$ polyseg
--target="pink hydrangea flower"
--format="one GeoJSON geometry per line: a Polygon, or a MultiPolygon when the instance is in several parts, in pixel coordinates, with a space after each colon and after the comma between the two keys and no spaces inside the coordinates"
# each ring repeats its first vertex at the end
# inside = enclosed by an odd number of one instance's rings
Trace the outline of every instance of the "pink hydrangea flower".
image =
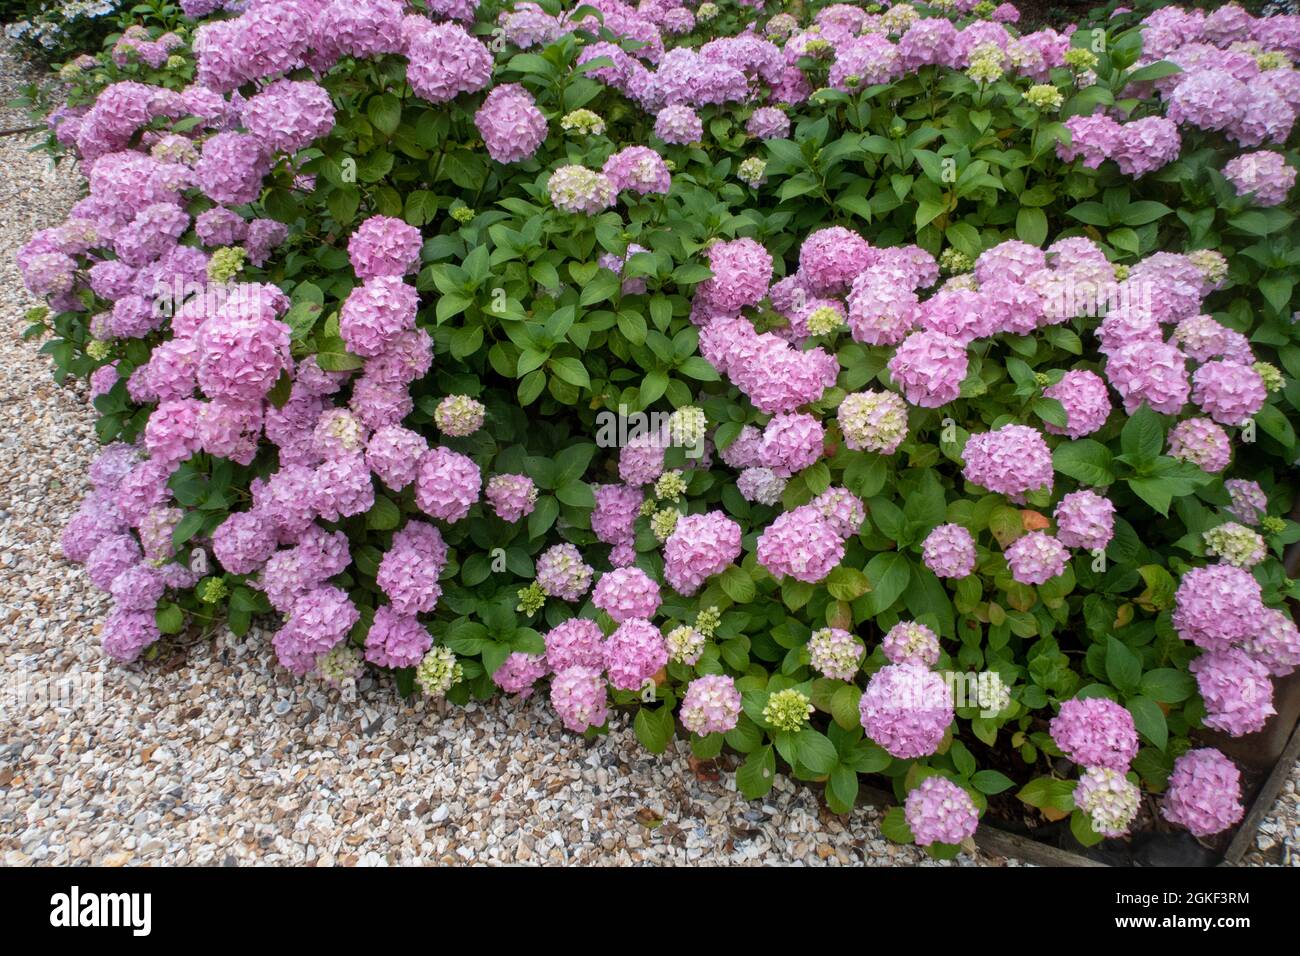
{"type": "Polygon", "coordinates": [[[1065,495],[1058,504],[1053,514],[1057,524],[1057,538],[1064,546],[1089,550],[1104,549],[1109,543],[1113,535],[1114,507],[1110,500],[1085,489],[1065,495]]]}
{"type": "Polygon", "coordinates": [[[418,304],[418,294],[414,287],[406,283],[398,276],[381,275],[367,280],[348,295],[340,312],[340,334],[349,350],[359,356],[370,357],[382,354],[393,344],[399,334],[414,328],[418,304]]]}
{"type": "Polygon", "coordinates": [[[906,759],[925,757],[936,751],[955,715],[951,688],[942,676],[917,663],[888,664],[871,676],[859,702],[860,720],[868,738],[897,758],[906,759]]]}
{"type": "Polygon", "coordinates": [[[391,606],[384,605],[377,608],[365,641],[365,659],[378,666],[395,668],[412,667],[419,663],[432,644],[432,636],[415,616],[398,614],[391,606]]]}
{"type": "Polygon", "coordinates": [[[417,475],[419,459],[428,451],[429,446],[424,437],[415,432],[397,425],[378,429],[366,443],[365,456],[368,467],[389,488],[399,491],[414,481],[417,475]]]}
{"type": "Polygon", "coordinates": [[[1244,814],[1239,770],[1229,759],[1213,748],[1199,748],[1188,751],[1176,760],[1161,807],[1161,815],[1170,822],[1184,827],[1197,837],[1207,837],[1222,832],[1240,821],[1244,814]]]}
{"type": "Polygon", "coordinates": [[[431,449],[419,458],[415,482],[415,499],[420,509],[431,516],[452,523],[458,522],[466,517],[479,496],[482,480],[478,465],[469,457],[440,446],[431,449]]]}
{"type": "Polygon", "coordinates": [[[1054,475],[1051,452],[1039,431],[1029,426],[1010,424],[988,432],[972,435],[965,446],[963,476],[971,483],[1005,495],[1019,503],[1027,492],[1052,489],[1054,475]]]}
{"type": "Polygon", "coordinates": [[[1034,531],[1019,538],[1006,549],[1005,554],[1013,579],[1022,584],[1039,585],[1063,573],[1069,558],[1068,552],[1062,543],[1043,531],[1034,531]]]}
{"type": "Polygon", "coordinates": [[[772,276],[773,262],[769,253],[753,239],[743,238],[726,242],[716,243],[708,249],[709,266],[714,275],[699,286],[697,294],[702,295],[716,308],[726,311],[733,311],[759,303],[766,294],[772,276]]]}
{"type": "Polygon", "coordinates": [[[807,413],[783,413],[774,416],[765,427],[759,453],[760,463],[782,477],[787,477],[810,466],[822,457],[825,430],[819,420],[807,413]]]}
{"type": "Polygon", "coordinates": [[[582,560],[582,555],[573,544],[564,543],[550,547],[540,555],[536,563],[536,581],[546,595],[576,602],[591,586],[593,569],[582,560]]]}
{"type": "Polygon", "coordinates": [[[1062,702],[1057,716],[1050,721],[1049,731],[1054,741],[1064,754],[1076,764],[1087,767],[1104,767],[1125,772],[1138,751],[1137,733],[1131,713],[1123,706],[1106,698],[1074,698],[1062,702]]]}
{"type": "Polygon", "coordinates": [[[530,93],[518,84],[502,84],[492,90],[476,113],[474,120],[491,158],[497,163],[516,163],[531,157],[547,136],[547,123],[530,93]]]}
{"type": "Polygon", "coordinates": [[[814,506],[804,506],[779,515],[759,536],[756,547],[757,561],[775,577],[789,576],[800,581],[815,583],[822,581],[843,559],[845,551],[843,541],[832,526],[814,506]]]}
{"type": "Polygon", "coordinates": [[[874,262],[877,252],[858,234],[838,225],[816,230],[805,239],[800,249],[799,262],[799,273],[811,291],[817,295],[832,295],[846,291],[856,277],[874,262]]]}
{"type": "Polygon", "coordinates": [[[1192,463],[1209,473],[1221,472],[1229,464],[1231,456],[1231,442],[1225,430],[1207,418],[1191,418],[1178,423],[1168,434],[1168,452],[1172,457],[1192,463]]]}
{"type": "Polygon", "coordinates": [[[637,568],[621,568],[602,574],[592,593],[592,604],[606,612],[617,624],[635,618],[651,619],[659,607],[661,600],[658,584],[644,572],[637,568]]]}
{"type": "Polygon", "coordinates": [[[1168,415],[1177,415],[1186,402],[1190,392],[1185,356],[1173,345],[1156,341],[1143,341],[1124,345],[1108,358],[1105,368],[1106,375],[1110,383],[1121,395],[1126,413],[1132,416],[1145,401],[1155,410],[1168,415]]]}
{"type": "Polygon", "coordinates": [[[631,191],[640,195],[667,194],[671,184],[671,175],[663,159],[652,149],[642,146],[628,146],[611,156],[604,165],[602,172],[614,186],[616,191],[631,191]]]}
{"type": "Polygon", "coordinates": [[[442,593],[438,581],[447,559],[447,547],[437,528],[425,522],[411,520],[394,537],[392,547],[381,560],[376,576],[377,583],[398,613],[405,614],[427,613],[434,609],[442,593]]]}
{"type": "Polygon", "coordinates": [[[735,687],[733,678],[725,675],[706,675],[690,681],[678,712],[684,728],[702,737],[714,733],[727,733],[736,727],[741,710],[741,696],[735,687]]]}
{"type": "Polygon", "coordinates": [[[940,332],[920,331],[911,334],[900,344],[888,364],[890,376],[902,389],[905,397],[911,404],[927,408],[937,408],[957,398],[968,367],[966,347],[960,342],[940,332]]]}
{"type": "Polygon", "coordinates": [[[1253,633],[1243,645],[1248,655],[1266,667],[1274,677],[1286,677],[1300,665],[1300,630],[1286,611],[1266,608],[1261,611],[1253,633]]]}
{"type": "Polygon", "coordinates": [[[637,690],[667,664],[668,658],[667,646],[660,631],[647,620],[632,619],[624,621],[610,636],[604,646],[605,664],[610,684],[620,690],[637,690]]]}
{"type": "Polygon", "coordinates": [[[938,662],[940,655],[940,645],[938,636],[931,628],[915,622],[903,621],[893,626],[886,634],[881,643],[881,650],[889,661],[894,664],[904,664],[912,661],[930,668],[938,662]]]}
{"type": "Polygon", "coordinates": [[[1226,651],[1232,646],[1246,641],[1253,635],[1263,607],[1260,585],[1248,571],[1224,564],[1219,564],[1189,570],[1183,575],[1176,593],[1172,622],[1181,637],[1208,651],[1226,651]]]}
{"type": "Polygon", "coordinates": [[[924,847],[936,843],[956,845],[973,836],[978,826],[979,813],[967,791],[943,776],[933,775],[922,780],[920,784],[909,792],[904,805],[904,816],[917,844],[924,847]]]}
{"type": "Polygon", "coordinates": [[[499,474],[491,477],[486,488],[485,497],[492,506],[497,516],[506,521],[516,522],[531,513],[534,509],[538,495],[538,491],[531,478],[522,474],[499,474]]]}
{"type": "Polygon", "coordinates": [[[1269,151],[1258,151],[1237,155],[1225,165],[1223,172],[1239,196],[1254,194],[1256,204],[1267,207],[1283,203],[1296,181],[1296,169],[1287,164],[1284,157],[1280,153],[1269,151]]]}
{"type": "Polygon", "coordinates": [[[708,578],[723,571],[739,556],[741,549],[741,527],[719,510],[701,514],[683,515],[664,544],[664,580],[680,594],[687,596],[694,594],[708,578]]]}
{"type": "Polygon", "coordinates": [[[545,636],[546,656],[549,667],[557,674],[570,668],[580,666],[602,670],[604,666],[604,636],[597,622],[584,618],[571,618],[550,630],[545,636]]]}
{"type": "Polygon", "coordinates": [[[1188,665],[1196,677],[1198,688],[1206,707],[1205,725],[1235,737],[1259,731],[1276,711],[1273,705],[1273,687],[1268,668],[1239,648],[1206,652],[1188,665]]]}
{"type": "Polygon", "coordinates": [[[1062,428],[1046,422],[1044,428],[1052,434],[1063,434],[1075,439],[1086,436],[1100,429],[1105,423],[1112,408],[1106,384],[1100,376],[1088,370],[1072,370],[1065,373],[1060,382],[1043,390],[1043,396],[1060,401],[1066,413],[1066,426],[1062,428]]]}
{"type": "Polygon", "coordinates": [[[533,691],[535,683],[548,673],[545,655],[531,655],[520,652],[513,652],[506,659],[492,674],[493,681],[505,692],[520,695],[522,699],[530,696],[533,691]]]}
{"type": "Polygon", "coordinates": [[[574,733],[581,733],[592,727],[602,726],[608,719],[608,692],[599,668],[583,666],[573,666],[555,674],[551,682],[550,693],[551,702],[565,727],[574,733]]]}
{"type": "Polygon", "coordinates": [[[359,225],[348,242],[348,253],[355,272],[363,281],[382,276],[404,276],[418,265],[423,240],[419,230],[399,219],[383,216],[372,216],[359,225]]]}
{"type": "Polygon", "coordinates": [[[958,524],[944,524],[935,528],[926,538],[922,546],[924,564],[937,576],[943,578],[965,578],[973,572],[976,561],[975,543],[970,531],[958,524]]]}
{"type": "Polygon", "coordinates": [[[1240,426],[1261,409],[1267,397],[1267,391],[1258,372],[1251,366],[1233,362],[1216,360],[1203,363],[1192,375],[1192,401],[1213,419],[1223,425],[1240,426]]]}

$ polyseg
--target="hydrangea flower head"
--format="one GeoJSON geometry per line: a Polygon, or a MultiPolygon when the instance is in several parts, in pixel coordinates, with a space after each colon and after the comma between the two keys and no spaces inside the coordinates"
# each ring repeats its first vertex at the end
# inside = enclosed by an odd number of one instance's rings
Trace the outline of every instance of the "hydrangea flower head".
{"type": "Polygon", "coordinates": [[[934,843],[959,844],[974,834],[978,826],[978,811],[968,793],[961,787],[941,775],[927,777],[908,794],[904,807],[904,815],[918,846],[928,846],[934,843]]]}
{"type": "Polygon", "coordinates": [[[862,641],[843,629],[827,627],[813,631],[807,644],[811,666],[825,677],[842,680],[852,680],[856,674],[865,652],[865,646],[862,641]]]}
{"type": "Polygon", "coordinates": [[[1184,827],[1197,837],[1206,837],[1222,832],[1240,821],[1244,814],[1239,770],[1229,759],[1213,748],[1199,748],[1188,751],[1176,759],[1161,806],[1161,815],[1170,822],[1184,827]]]}
{"type": "Polygon", "coordinates": [[[733,678],[725,675],[708,675],[692,680],[688,686],[679,710],[679,716],[684,728],[702,737],[712,733],[726,733],[735,728],[741,711],[741,696],[735,687],[733,678]]]}
{"type": "Polygon", "coordinates": [[[1137,786],[1127,779],[1122,771],[1106,767],[1093,767],[1085,770],[1075,787],[1074,800],[1077,807],[1089,816],[1094,829],[1103,836],[1117,838],[1126,835],[1139,810],[1141,794],[1137,786]]]}
{"type": "Polygon", "coordinates": [[[1086,767],[1105,767],[1122,772],[1127,770],[1138,750],[1138,738],[1132,715],[1126,708],[1106,698],[1074,698],[1062,702],[1057,716],[1052,719],[1049,729],[1053,739],[1062,752],[1076,764],[1086,767]]]}
{"type": "Polygon", "coordinates": [[[859,702],[860,719],[867,736],[893,756],[906,759],[928,756],[936,751],[955,715],[951,689],[942,676],[915,662],[887,665],[872,675],[859,702]]]}
{"type": "Polygon", "coordinates": [[[882,641],[881,648],[887,659],[894,664],[914,662],[930,668],[938,662],[940,654],[939,638],[932,629],[924,625],[913,622],[904,621],[897,624],[888,631],[882,641]]]}
{"type": "Polygon", "coordinates": [[[969,576],[974,570],[976,559],[975,543],[970,531],[958,524],[943,524],[932,530],[923,543],[923,562],[937,576],[943,578],[963,578],[969,576]]]}

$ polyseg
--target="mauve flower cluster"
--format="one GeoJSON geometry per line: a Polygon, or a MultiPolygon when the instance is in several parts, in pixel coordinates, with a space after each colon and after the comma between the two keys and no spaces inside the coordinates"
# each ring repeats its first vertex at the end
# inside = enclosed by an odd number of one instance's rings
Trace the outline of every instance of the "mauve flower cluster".
{"type": "Polygon", "coordinates": [[[491,158],[498,163],[516,163],[531,157],[547,136],[547,123],[532,97],[523,87],[517,84],[503,84],[493,88],[475,115],[474,120],[491,158]]]}
{"type": "Polygon", "coordinates": [[[741,710],[741,697],[735,686],[734,679],[726,675],[707,675],[692,680],[688,686],[680,707],[679,714],[683,726],[692,733],[702,736],[714,733],[727,733],[736,727],[741,710]]]}
{"type": "Polygon", "coordinates": [[[1267,207],[1281,204],[1295,184],[1297,173],[1295,168],[1289,165],[1281,154],[1271,151],[1260,151],[1238,155],[1228,162],[1222,172],[1240,196],[1252,195],[1256,204],[1267,207]]]}
{"type": "Polygon", "coordinates": [[[943,578],[965,578],[974,571],[976,560],[975,543],[970,531],[960,525],[950,523],[937,526],[927,536],[923,543],[923,562],[937,576],[943,578]]]}
{"type": "Polygon", "coordinates": [[[872,675],[859,701],[860,720],[867,736],[893,756],[902,759],[913,759],[928,756],[936,751],[955,715],[951,688],[941,675],[912,660],[906,663],[886,665],[872,675]]]}
{"type": "Polygon", "coordinates": [[[1139,178],[1165,166],[1178,158],[1182,145],[1176,122],[1164,117],[1149,117],[1121,123],[1103,114],[1089,116],[1077,116],[1067,119],[1064,125],[1070,132],[1071,144],[1057,143],[1057,156],[1068,162],[1081,157],[1085,166],[1095,169],[1106,159],[1114,160],[1123,175],[1139,178]]]}
{"type": "Polygon", "coordinates": [[[1132,715],[1125,707],[1106,698],[1074,698],[1062,702],[1057,716],[1052,719],[1049,729],[1053,739],[1062,752],[1074,762],[1084,767],[1105,767],[1122,772],[1127,770],[1137,752],[1138,739],[1132,715]]]}
{"type": "Polygon", "coordinates": [[[967,442],[963,454],[964,461],[963,476],[971,483],[1007,496],[1014,502],[1023,503],[1025,493],[1052,489],[1054,475],[1051,452],[1041,434],[1030,426],[1011,424],[988,432],[972,435],[967,442]]]}
{"type": "Polygon", "coordinates": [[[697,592],[707,579],[722,572],[740,555],[742,531],[740,525],[718,510],[705,513],[682,516],[664,544],[664,580],[681,595],[690,596],[697,592]]]}
{"type": "Polygon", "coordinates": [[[1161,815],[1170,822],[1186,828],[1196,837],[1207,837],[1223,831],[1239,822],[1244,814],[1239,770],[1228,758],[1214,748],[1199,748],[1188,751],[1176,759],[1161,806],[1161,815]]]}
{"type": "Polygon", "coordinates": [[[759,563],[775,577],[789,576],[798,581],[816,583],[824,580],[843,558],[845,551],[844,538],[814,505],[805,505],[781,514],[764,530],[757,540],[756,553],[759,563]]]}
{"type": "Polygon", "coordinates": [[[887,659],[894,664],[913,662],[932,668],[938,661],[940,656],[940,647],[938,635],[927,626],[909,621],[905,621],[897,624],[887,632],[881,643],[881,649],[887,659]]]}
{"type": "Polygon", "coordinates": [[[968,792],[942,775],[928,776],[908,793],[904,806],[904,816],[917,844],[922,847],[934,843],[956,845],[973,836],[978,826],[979,813],[968,792]]]}
{"type": "Polygon", "coordinates": [[[601,575],[592,593],[592,604],[604,611],[618,624],[634,618],[651,619],[660,607],[661,598],[658,584],[642,570],[632,567],[616,569],[601,575]]]}

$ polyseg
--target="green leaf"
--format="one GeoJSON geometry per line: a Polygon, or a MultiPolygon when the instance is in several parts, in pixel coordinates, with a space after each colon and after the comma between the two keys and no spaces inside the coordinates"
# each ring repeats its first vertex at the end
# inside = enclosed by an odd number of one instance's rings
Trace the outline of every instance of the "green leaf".
{"type": "Polygon", "coordinates": [[[1095,846],[1102,841],[1103,836],[1096,831],[1092,823],[1090,815],[1076,808],[1070,815],[1070,829],[1076,840],[1085,847],[1095,846]]]}
{"type": "Polygon", "coordinates": [[[798,761],[815,774],[828,774],[838,761],[838,755],[834,746],[827,737],[811,727],[806,727],[795,735],[795,750],[798,761]]]}
{"type": "Polygon", "coordinates": [[[155,623],[161,633],[172,635],[180,633],[184,626],[185,614],[181,607],[173,603],[168,602],[155,611],[155,623]]]}
{"type": "Polygon", "coordinates": [[[1032,245],[1039,246],[1046,240],[1048,233],[1048,224],[1046,215],[1040,208],[1021,207],[1016,218],[1016,234],[1017,238],[1032,245]]]}
{"type": "Polygon", "coordinates": [[[172,541],[174,549],[180,551],[186,543],[200,531],[206,518],[201,512],[191,511],[184,515],[173,530],[172,541]]]}
{"type": "Polygon", "coordinates": [[[852,602],[871,590],[871,584],[866,574],[859,570],[841,565],[835,568],[827,578],[826,585],[828,591],[836,600],[852,602]]]}
{"type": "Polygon", "coordinates": [[[828,784],[829,795],[833,795],[840,805],[836,812],[846,812],[852,808],[856,802],[859,790],[859,782],[857,772],[843,764],[837,764],[831,769],[828,784]]]}
{"type": "Polygon", "coordinates": [[[550,358],[548,365],[557,377],[563,381],[580,388],[586,388],[590,386],[590,380],[587,370],[579,359],[571,357],[550,358]]]}
{"type": "Polygon", "coordinates": [[[1142,676],[1139,688],[1141,694],[1158,702],[1170,704],[1179,703],[1191,697],[1196,688],[1195,680],[1190,674],[1171,668],[1160,668],[1146,672],[1142,676]]]}
{"type": "Polygon", "coordinates": [[[1022,802],[1040,809],[1049,808],[1067,812],[1074,809],[1073,795],[1074,781],[1041,776],[1030,780],[1016,795],[1022,802]]]}
{"type": "Polygon", "coordinates": [[[881,831],[884,836],[894,842],[902,844],[910,844],[915,842],[915,838],[908,824],[902,807],[895,806],[890,808],[881,821],[881,831]]]}
{"type": "Polygon", "coordinates": [[[1125,85],[1135,85],[1160,79],[1183,72],[1182,68],[1172,62],[1165,60],[1160,60],[1133,71],[1124,78],[1125,85]]]}
{"type": "Polygon", "coordinates": [[[675,728],[675,722],[671,707],[666,705],[653,709],[643,706],[637,712],[634,722],[634,730],[638,739],[649,752],[657,754],[664,752],[673,736],[675,728]]]}
{"type": "Polygon", "coordinates": [[[747,799],[758,799],[770,792],[775,780],[775,755],[771,744],[751,752],[736,773],[736,786],[747,799]]]}
{"type": "Polygon", "coordinates": [[[1121,641],[1113,635],[1108,635],[1105,665],[1107,676],[1113,686],[1127,695],[1136,691],[1139,685],[1142,673],[1140,659],[1121,641]]]}
{"type": "Polygon", "coordinates": [[[401,513],[397,506],[388,498],[382,495],[376,495],[374,503],[371,508],[366,514],[366,527],[372,530],[384,531],[395,529],[400,522],[401,513]]]}
{"type": "Polygon", "coordinates": [[[1144,403],[1134,414],[1129,417],[1121,432],[1120,440],[1123,453],[1131,466],[1138,469],[1153,462],[1160,454],[1164,446],[1165,436],[1163,423],[1160,415],[1144,403]]]}
{"type": "Polygon", "coordinates": [[[559,487],[556,491],[556,497],[564,504],[576,507],[589,508],[595,508],[595,499],[593,491],[588,483],[580,480],[576,480],[559,487]]]}
{"type": "Polygon", "coordinates": [[[373,125],[387,136],[391,136],[397,129],[401,121],[402,106],[400,100],[391,93],[385,93],[372,97],[367,104],[367,115],[373,125]]]}
{"type": "Polygon", "coordinates": [[[885,552],[874,556],[868,564],[866,570],[866,575],[872,586],[872,590],[866,597],[872,614],[879,614],[889,609],[906,589],[911,577],[911,568],[907,558],[899,552],[885,552]]]}
{"type": "Polygon", "coordinates": [[[830,707],[832,717],[839,726],[845,729],[852,729],[860,726],[859,702],[861,697],[861,689],[852,684],[844,684],[835,691],[831,698],[830,707]]]}
{"type": "Polygon", "coordinates": [[[723,591],[732,601],[738,604],[747,604],[756,597],[756,588],[748,572],[736,564],[726,568],[719,581],[723,591]]]}
{"type": "Polygon", "coordinates": [[[1059,428],[1065,428],[1067,424],[1067,414],[1061,402],[1057,399],[1041,397],[1031,402],[1031,410],[1043,421],[1059,428]]]}
{"type": "Polygon", "coordinates": [[[1091,439],[1081,439],[1059,445],[1053,453],[1053,465],[1055,470],[1084,484],[1099,487],[1104,487],[1114,482],[1115,478],[1112,468],[1112,457],[1110,451],[1102,444],[1091,439]]]}
{"type": "Polygon", "coordinates": [[[1144,200],[1142,201],[1132,202],[1125,206],[1120,215],[1120,221],[1129,226],[1141,226],[1152,222],[1172,212],[1169,207],[1154,201],[1144,200]]]}
{"type": "Polygon", "coordinates": [[[536,539],[545,534],[554,523],[559,513],[559,505],[555,498],[549,495],[540,496],[534,510],[528,517],[529,538],[536,539]]]}
{"type": "Polygon", "coordinates": [[[975,773],[971,778],[971,784],[980,792],[988,795],[992,795],[1004,792],[1014,786],[1014,782],[1008,777],[996,770],[982,770],[975,773]]]}
{"type": "Polygon", "coordinates": [[[1162,752],[1168,744],[1168,728],[1165,715],[1158,703],[1144,696],[1134,696],[1127,700],[1127,706],[1133,717],[1135,726],[1139,733],[1162,752]]]}

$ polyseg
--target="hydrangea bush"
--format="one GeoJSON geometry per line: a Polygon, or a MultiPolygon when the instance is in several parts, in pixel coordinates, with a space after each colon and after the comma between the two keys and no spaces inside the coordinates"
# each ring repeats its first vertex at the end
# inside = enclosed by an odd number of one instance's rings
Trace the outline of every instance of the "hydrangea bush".
{"type": "Polygon", "coordinates": [[[1296,178],[1292,131],[1300,101],[1300,17],[1159,9],[1133,28],[1103,23],[1022,33],[1011,4],[776,5],[603,0],[589,4],[366,0],[185,0],[185,28],[132,34],[148,54],[83,56],[63,69],[71,95],[50,117],[50,149],[79,159],[90,189],[66,222],[40,231],[18,256],[27,287],[50,302],[31,316],[59,377],[87,378],[104,446],[63,548],[116,603],[102,631],[107,654],[147,659],[162,635],[222,622],[240,636],[264,619],[280,664],[303,679],[348,682],[368,667],[392,671],[399,692],[464,700],[543,693],[570,732],[598,734],[623,710],[650,751],[662,751],[679,729],[699,757],[739,752],[738,788],[762,797],[781,762],[843,812],[857,800],[860,774],[883,774],[900,800],[885,829],[945,856],[970,837],[982,813],[1027,805],[1090,844],[1143,826],[1141,793],[1162,794],[1163,820],[1209,837],[1241,818],[1240,774],[1207,735],[1256,733],[1272,714],[1272,681],[1300,665],[1300,636],[1285,603],[1300,594],[1279,559],[1291,542],[1300,347],[1292,306],[1300,236],[1287,201],[1296,178]]]}

